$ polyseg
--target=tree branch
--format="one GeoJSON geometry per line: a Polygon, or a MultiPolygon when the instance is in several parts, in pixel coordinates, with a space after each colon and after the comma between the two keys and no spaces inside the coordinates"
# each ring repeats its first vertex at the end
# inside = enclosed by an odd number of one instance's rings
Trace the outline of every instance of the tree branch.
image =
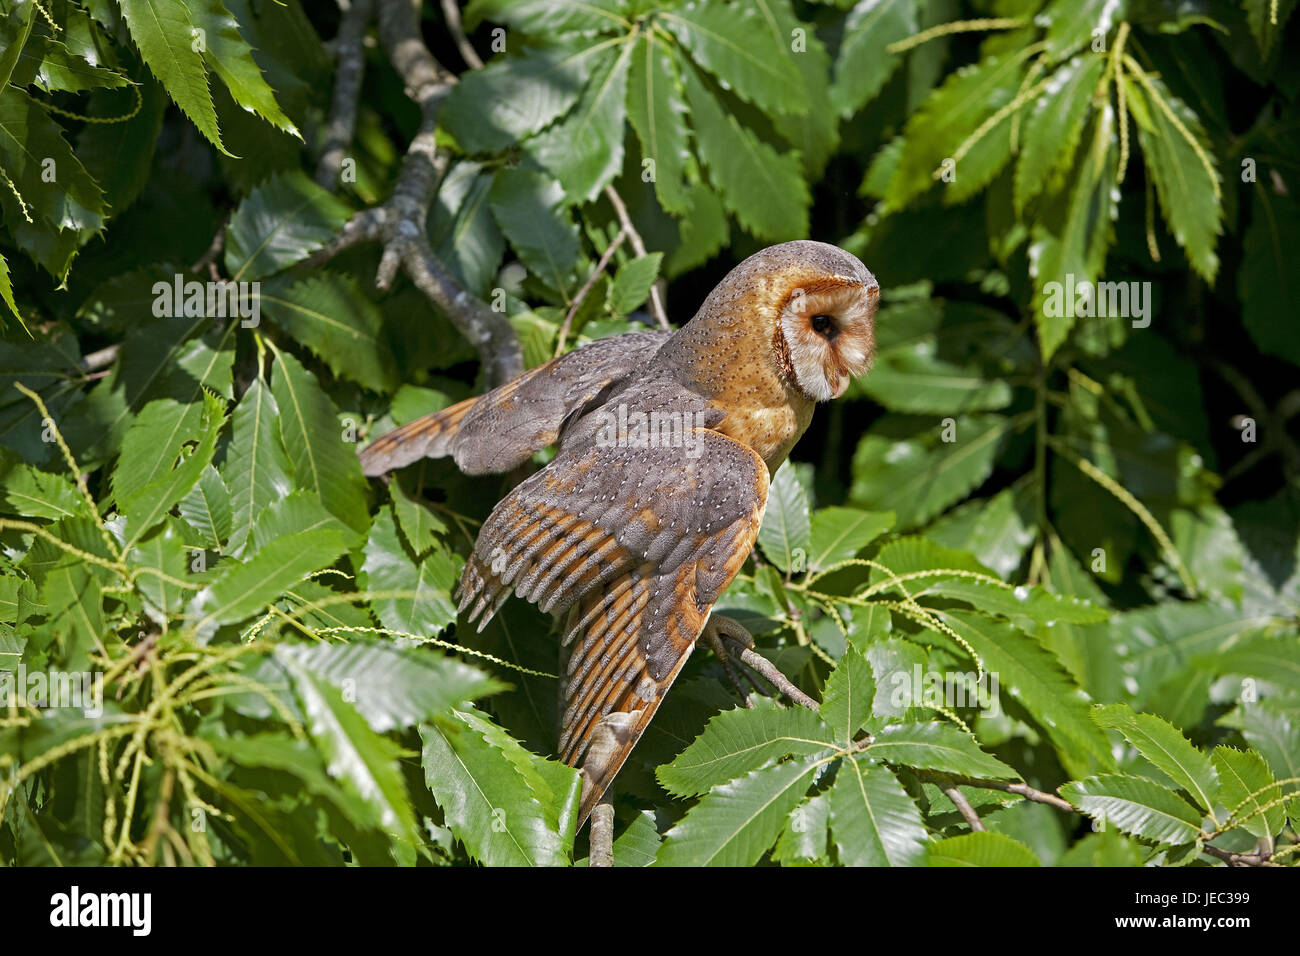
{"type": "Polygon", "coordinates": [[[590,851],[589,856],[589,866],[603,868],[613,867],[613,851],[612,844],[614,816],[614,807],[605,797],[594,806],[590,819],[591,823],[589,834],[590,851]]]}
{"type": "Polygon", "coordinates": [[[448,29],[451,34],[459,52],[467,65],[474,69],[482,68],[484,64],[482,60],[469,42],[463,28],[459,7],[455,0],[441,0],[441,5],[448,29]]]}
{"type": "Polygon", "coordinates": [[[326,129],[326,136],[316,173],[316,182],[323,188],[332,190],[337,186],[344,156],[354,137],[360,92],[364,74],[364,35],[372,14],[374,0],[354,0],[344,13],[337,37],[337,63],[331,110],[326,129]]]}
{"type": "Polygon", "coordinates": [[[628,235],[626,228],[622,228],[604,252],[590,275],[575,297],[567,312],[558,334],[556,350],[557,356],[561,353],[566,341],[575,315],[581,303],[604,270],[615,252],[628,235]]]}
{"type": "Polygon", "coordinates": [[[977,813],[965,796],[956,785],[943,788],[943,793],[948,797],[968,823],[972,830],[977,832],[987,830],[977,813]]]}
{"type": "Polygon", "coordinates": [[[509,319],[464,289],[433,251],[426,234],[427,214],[450,158],[436,147],[435,136],[439,107],[457,79],[437,62],[422,40],[414,6],[407,0],[377,0],[378,31],[386,55],[403,81],[409,97],[421,107],[421,127],[409,143],[392,195],[383,205],[356,213],[335,237],[307,261],[312,267],[361,242],[378,241],[384,245],[375,281],[381,290],[390,287],[399,267],[477,349],[489,384],[497,385],[517,376],[523,369],[522,349],[509,319]]]}

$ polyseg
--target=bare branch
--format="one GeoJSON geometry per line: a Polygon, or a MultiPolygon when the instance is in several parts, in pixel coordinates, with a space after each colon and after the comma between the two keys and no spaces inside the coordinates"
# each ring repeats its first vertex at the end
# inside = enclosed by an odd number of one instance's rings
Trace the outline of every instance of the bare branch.
{"type": "MultiPolygon", "coordinates": [[[[648,254],[643,241],[631,219],[625,204],[612,185],[605,187],[604,193],[613,206],[623,229],[627,232],[633,248],[639,258],[648,254]]],[[[651,310],[660,328],[671,329],[666,313],[660,288],[657,282],[652,286],[650,294],[651,310]]]]}
{"type": "Polygon", "coordinates": [[[965,795],[955,785],[943,788],[943,793],[949,798],[970,826],[973,831],[985,831],[986,828],[965,795]]]}
{"type": "Polygon", "coordinates": [[[459,52],[467,65],[474,69],[482,68],[484,64],[482,60],[469,42],[463,28],[459,8],[455,0],[441,0],[441,5],[447,25],[459,52]]]}
{"type": "Polygon", "coordinates": [[[338,183],[345,152],[352,142],[354,136],[360,91],[364,74],[364,35],[372,14],[372,0],[354,0],[342,16],[337,41],[337,64],[331,109],[326,131],[324,147],[317,166],[316,181],[322,188],[333,190],[338,183]]]}
{"type": "Polygon", "coordinates": [[[601,867],[608,868],[613,866],[613,839],[614,808],[607,798],[602,798],[594,807],[590,818],[591,822],[589,837],[590,844],[589,863],[590,867],[601,867]]]}
{"type": "Polygon", "coordinates": [[[572,302],[559,331],[556,349],[557,356],[562,352],[570,330],[573,319],[581,303],[604,270],[615,252],[627,236],[627,230],[623,227],[602,255],[593,271],[579,291],[572,302]]]}
{"type": "Polygon", "coordinates": [[[388,58],[403,81],[408,95],[421,107],[421,126],[408,146],[393,192],[386,204],[356,214],[333,239],[307,261],[310,266],[319,265],[345,249],[362,242],[379,241],[384,246],[376,278],[377,287],[389,288],[399,267],[477,349],[490,385],[500,384],[518,375],[523,369],[522,348],[506,315],[492,311],[483,301],[466,291],[437,257],[426,236],[427,215],[450,158],[437,148],[435,137],[439,107],[456,80],[431,54],[421,36],[416,11],[410,0],[376,0],[379,37],[388,58]]]}

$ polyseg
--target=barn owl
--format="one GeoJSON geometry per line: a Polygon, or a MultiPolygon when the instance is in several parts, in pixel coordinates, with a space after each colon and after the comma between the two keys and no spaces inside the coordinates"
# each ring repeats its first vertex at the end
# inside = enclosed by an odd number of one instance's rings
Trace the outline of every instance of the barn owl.
{"type": "Polygon", "coordinates": [[[646,331],[596,340],[488,392],[402,426],[378,439],[361,453],[364,474],[376,476],[426,457],[449,456],[470,475],[509,472],[549,445],[558,444],[556,457],[503,498],[483,525],[458,587],[459,610],[481,629],[512,592],[558,617],[562,633],[560,757],[584,776],[578,822],[582,825],[645,730],[704,629],[712,607],[752,551],[764,512],[770,477],[808,426],[816,402],[837,398],[872,362],[878,282],[856,257],[836,247],[811,240],[770,246],[743,261],[714,288],[691,321],[676,331],[646,331]]]}

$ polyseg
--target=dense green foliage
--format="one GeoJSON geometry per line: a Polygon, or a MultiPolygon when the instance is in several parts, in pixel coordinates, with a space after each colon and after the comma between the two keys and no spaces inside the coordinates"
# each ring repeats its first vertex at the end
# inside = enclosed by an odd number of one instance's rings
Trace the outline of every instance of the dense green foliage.
{"type": "MultiPolygon", "coordinates": [[[[423,4],[422,37],[460,80],[436,108],[441,181],[427,219],[427,243],[454,283],[508,317],[529,367],[588,340],[641,327],[657,279],[679,324],[731,265],[766,243],[810,235],[855,251],[882,281],[876,368],[819,417],[774,482],[758,550],[719,604],[820,706],[819,714],[757,696],[743,709],[711,653],[695,653],[616,785],[617,864],[1219,865],[1232,852],[1295,864],[1300,795],[1300,449],[1294,429],[1300,348],[1295,317],[1300,68],[1290,0],[848,0],[820,4],[782,0],[473,0],[463,22],[486,66],[464,64],[439,4],[423,4]],[[1138,283],[1120,316],[1062,307],[1054,289],[1099,281],[1138,283]],[[650,251],[621,241],[611,184],[650,251]],[[569,318],[572,304],[616,236],[621,243],[569,318]],[[1024,800],[1018,783],[1058,801],[1024,800]]],[[[482,354],[405,274],[376,288],[382,242],[321,253],[352,215],[390,197],[422,117],[380,42],[367,45],[355,132],[332,190],[316,184],[336,73],[338,10],[297,0],[0,0],[0,290],[8,311],[0,354],[0,675],[102,674],[102,707],[30,685],[0,713],[0,858],[7,863],[584,863],[587,837],[575,834],[578,774],[555,761],[557,639],[549,617],[513,600],[481,635],[457,626],[451,593],[479,524],[509,485],[429,460],[380,483],[362,478],[355,449],[386,429],[484,389],[482,354]],[[260,285],[255,323],[154,289],[219,277],[260,285]]]]}

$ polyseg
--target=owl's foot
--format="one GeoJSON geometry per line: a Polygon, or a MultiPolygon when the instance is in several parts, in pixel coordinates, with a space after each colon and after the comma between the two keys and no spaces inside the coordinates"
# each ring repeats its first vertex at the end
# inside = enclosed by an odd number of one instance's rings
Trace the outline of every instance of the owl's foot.
{"type": "MultiPolygon", "coordinates": [[[[726,616],[714,614],[710,617],[703,634],[718,655],[726,671],[733,656],[741,662],[756,671],[780,692],[796,703],[816,711],[819,705],[791,682],[776,666],[756,652],[752,635],[738,622],[726,616]]],[[[746,669],[740,668],[746,677],[758,688],[746,669]]],[[[728,675],[739,692],[739,686],[733,675],[728,675]]],[[[746,706],[751,706],[746,695],[741,692],[746,701],[746,706]]]]}
{"type": "MultiPolygon", "coordinates": [[[[753,705],[749,697],[749,693],[740,682],[737,672],[743,675],[752,688],[760,693],[765,693],[757,683],[747,669],[733,665],[732,658],[723,641],[720,628],[713,623],[719,619],[715,616],[710,618],[701,636],[708,644],[721,665],[726,678],[741,700],[745,708],[752,709],[753,705]]],[[[727,619],[732,625],[736,622],[727,619]]]]}

